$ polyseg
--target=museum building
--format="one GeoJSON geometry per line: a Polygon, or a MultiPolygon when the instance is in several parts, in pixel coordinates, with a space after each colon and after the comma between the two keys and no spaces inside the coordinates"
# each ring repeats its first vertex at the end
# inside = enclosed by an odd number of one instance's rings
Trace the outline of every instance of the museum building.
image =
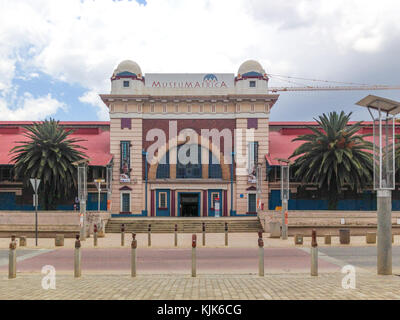
{"type": "Polygon", "coordinates": [[[237,73],[159,74],[144,74],[137,63],[127,60],[120,63],[111,76],[111,94],[100,94],[101,98],[110,110],[110,152],[113,156],[113,177],[111,203],[112,213],[149,216],[232,216],[254,214],[268,205],[268,186],[265,178],[270,110],[278,99],[278,94],[268,94],[268,77],[262,66],[256,61],[248,60],[240,66],[237,73]]]}

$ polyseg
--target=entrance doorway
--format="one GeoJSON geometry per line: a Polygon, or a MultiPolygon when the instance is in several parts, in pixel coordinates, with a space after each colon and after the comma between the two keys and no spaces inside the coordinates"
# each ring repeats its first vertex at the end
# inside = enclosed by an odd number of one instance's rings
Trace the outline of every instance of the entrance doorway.
{"type": "Polygon", "coordinates": [[[200,208],[200,194],[198,193],[181,193],[179,194],[180,200],[180,215],[183,217],[195,217],[199,216],[200,208]]]}

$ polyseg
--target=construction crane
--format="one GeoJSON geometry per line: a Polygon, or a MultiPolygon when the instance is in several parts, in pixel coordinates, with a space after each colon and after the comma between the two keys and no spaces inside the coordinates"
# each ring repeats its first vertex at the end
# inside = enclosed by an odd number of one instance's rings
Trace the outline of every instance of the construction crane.
{"type": "Polygon", "coordinates": [[[268,74],[270,78],[275,80],[282,81],[297,85],[297,86],[270,87],[268,90],[272,92],[305,91],[335,91],[358,90],[400,90],[400,85],[373,85],[357,83],[349,82],[335,81],[304,78],[280,75],[268,74]],[[342,85],[316,86],[312,86],[302,83],[296,82],[298,80],[303,80],[315,82],[319,82],[340,84],[342,85]],[[295,79],[296,81],[290,80],[288,79],[295,79]]]}

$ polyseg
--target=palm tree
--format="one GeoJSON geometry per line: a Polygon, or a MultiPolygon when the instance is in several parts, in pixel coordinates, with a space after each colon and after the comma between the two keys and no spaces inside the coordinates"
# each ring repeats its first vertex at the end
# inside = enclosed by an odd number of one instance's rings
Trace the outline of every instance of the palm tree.
{"type": "Polygon", "coordinates": [[[328,209],[336,209],[339,195],[345,185],[350,187],[352,191],[359,191],[372,182],[372,153],[368,150],[372,150],[372,144],[364,139],[365,135],[358,135],[357,133],[361,127],[361,121],[349,126],[348,122],[352,113],[346,114],[342,111],[340,114],[333,112],[319,116],[319,120],[315,119],[321,128],[306,126],[312,133],[299,136],[291,141],[306,141],[302,145],[297,148],[289,158],[300,156],[294,161],[295,178],[299,179],[302,183],[310,183],[317,184],[321,191],[328,194],[328,209]]]}
{"type": "Polygon", "coordinates": [[[52,119],[39,123],[35,123],[30,126],[25,126],[24,136],[30,140],[24,141],[18,141],[19,145],[15,146],[10,152],[13,156],[12,160],[15,161],[14,171],[16,176],[21,178],[25,186],[29,186],[29,178],[35,178],[41,179],[40,185],[42,205],[45,210],[54,209],[58,198],[71,196],[77,185],[76,168],[72,163],[87,157],[84,153],[77,149],[87,149],[77,144],[81,139],[68,138],[73,131],[67,131],[62,128],[57,120],[52,119]]]}

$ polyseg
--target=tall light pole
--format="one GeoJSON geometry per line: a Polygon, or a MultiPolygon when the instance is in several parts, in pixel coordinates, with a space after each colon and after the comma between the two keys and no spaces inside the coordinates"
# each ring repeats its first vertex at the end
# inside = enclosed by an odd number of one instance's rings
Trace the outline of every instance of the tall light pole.
{"type": "Polygon", "coordinates": [[[377,273],[381,275],[392,275],[392,230],[391,213],[392,209],[391,196],[392,191],[395,187],[395,115],[400,113],[400,103],[392,100],[372,95],[370,95],[356,103],[356,104],[367,108],[373,120],[373,177],[374,190],[377,190],[377,231],[378,235],[377,248],[377,273]]]}
{"type": "Polygon", "coordinates": [[[282,211],[282,219],[281,238],[285,241],[288,237],[288,229],[286,215],[287,217],[289,194],[289,167],[290,161],[286,159],[277,159],[279,162],[281,169],[281,189],[282,211]]]}
{"type": "Polygon", "coordinates": [[[86,211],[87,189],[87,171],[88,159],[85,159],[72,163],[77,166],[78,172],[78,198],[80,202],[80,240],[86,240],[86,211]]]}
{"type": "Polygon", "coordinates": [[[111,211],[111,199],[112,191],[113,169],[113,165],[112,163],[106,166],[106,180],[107,198],[107,211],[111,211]]]}

